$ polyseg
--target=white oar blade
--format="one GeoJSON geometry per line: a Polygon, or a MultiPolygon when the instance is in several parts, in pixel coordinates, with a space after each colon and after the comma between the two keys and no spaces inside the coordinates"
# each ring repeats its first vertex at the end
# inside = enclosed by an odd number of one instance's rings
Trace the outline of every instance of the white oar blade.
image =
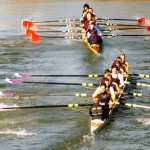
{"type": "Polygon", "coordinates": [[[22,84],[24,82],[20,80],[19,80],[6,78],[5,81],[12,84],[22,84]]]}
{"type": "Polygon", "coordinates": [[[26,74],[18,73],[14,73],[14,76],[22,78],[27,78],[33,76],[30,74],[26,74]]]}

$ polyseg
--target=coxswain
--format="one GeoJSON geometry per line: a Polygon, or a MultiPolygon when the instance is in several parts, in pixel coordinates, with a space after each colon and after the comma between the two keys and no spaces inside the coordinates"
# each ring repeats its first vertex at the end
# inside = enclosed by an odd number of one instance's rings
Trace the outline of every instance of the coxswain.
{"type": "Polygon", "coordinates": [[[96,119],[100,121],[100,122],[103,121],[103,114],[102,107],[99,103],[99,99],[97,98],[95,98],[94,103],[89,109],[89,113],[92,118],[92,120],[95,120],[96,119]]]}
{"type": "Polygon", "coordinates": [[[121,89],[124,85],[124,82],[122,74],[118,72],[119,70],[118,66],[116,65],[112,65],[111,70],[112,74],[111,72],[112,77],[112,81],[117,83],[121,89]]]}
{"type": "Polygon", "coordinates": [[[91,130],[93,134],[93,131],[103,124],[104,120],[103,115],[103,111],[102,107],[99,103],[99,99],[97,98],[96,100],[96,97],[94,103],[89,109],[89,113],[92,119],[91,120],[91,130]]]}
{"type": "Polygon", "coordinates": [[[103,116],[104,119],[108,117],[109,111],[110,110],[109,107],[109,103],[111,99],[111,94],[106,91],[107,87],[105,83],[101,83],[99,87],[99,91],[96,92],[98,93],[93,92],[95,93],[91,96],[94,98],[95,101],[95,97],[97,99],[98,97],[99,103],[101,106],[102,104],[103,116]]]}
{"type": "Polygon", "coordinates": [[[88,37],[88,42],[91,44],[89,45],[96,44],[100,45],[102,43],[102,39],[98,34],[96,29],[93,29],[89,38],[88,37]]]}

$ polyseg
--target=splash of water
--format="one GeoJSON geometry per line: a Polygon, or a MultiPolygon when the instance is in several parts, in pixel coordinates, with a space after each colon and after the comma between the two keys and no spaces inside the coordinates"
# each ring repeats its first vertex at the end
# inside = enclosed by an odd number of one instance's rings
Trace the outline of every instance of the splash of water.
{"type": "Polygon", "coordinates": [[[137,121],[141,123],[146,126],[150,126],[150,118],[146,118],[142,119],[144,118],[139,118],[137,121]]]}
{"type": "Polygon", "coordinates": [[[0,131],[0,134],[7,135],[12,135],[23,136],[27,136],[36,135],[36,133],[28,132],[24,129],[21,129],[17,131],[8,129],[4,130],[6,131],[0,131]]]}
{"type": "Polygon", "coordinates": [[[86,134],[88,135],[84,135],[83,138],[83,142],[86,142],[91,144],[89,145],[94,145],[95,143],[95,136],[90,134],[86,134]]]}
{"type": "Polygon", "coordinates": [[[7,105],[3,103],[0,103],[0,111],[9,111],[7,109],[3,109],[3,108],[14,107],[19,107],[19,106],[15,104],[13,105],[7,105]]]}

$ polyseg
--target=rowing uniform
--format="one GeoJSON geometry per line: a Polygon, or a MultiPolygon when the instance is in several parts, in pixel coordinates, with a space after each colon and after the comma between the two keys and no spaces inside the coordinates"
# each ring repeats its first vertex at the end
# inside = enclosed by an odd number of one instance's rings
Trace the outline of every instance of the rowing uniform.
{"type": "Polygon", "coordinates": [[[110,85],[112,88],[113,86],[114,92],[119,94],[120,93],[120,89],[117,83],[116,82],[112,82],[110,85]]]}
{"type": "Polygon", "coordinates": [[[87,30],[90,23],[90,20],[86,20],[83,28],[85,31],[87,30]]]}
{"type": "MultiPolygon", "coordinates": [[[[87,34],[89,32],[91,35],[92,31],[90,27],[90,25],[89,25],[86,31],[87,34]]],[[[95,24],[94,29],[96,29],[97,33],[100,34],[101,32],[97,25],[96,26],[95,24]]]]}
{"type": "Polygon", "coordinates": [[[124,86],[124,82],[122,74],[118,73],[117,74],[111,73],[112,77],[112,81],[115,82],[119,85],[124,86]]]}
{"type": "Polygon", "coordinates": [[[92,132],[98,128],[98,127],[102,125],[104,121],[103,118],[103,113],[102,106],[98,104],[94,104],[90,107],[89,112],[90,116],[92,117],[91,122],[91,133],[94,133],[92,132]]]}
{"type": "Polygon", "coordinates": [[[93,104],[89,110],[89,114],[91,115],[93,121],[95,119],[99,119],[103,120],[103,115],[102,106],[98,104],[93,104]]]}

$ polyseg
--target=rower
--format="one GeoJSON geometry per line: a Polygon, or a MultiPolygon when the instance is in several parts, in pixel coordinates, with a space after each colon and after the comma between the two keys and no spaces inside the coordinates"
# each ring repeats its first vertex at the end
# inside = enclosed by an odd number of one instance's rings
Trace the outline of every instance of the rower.
{"type": "Polygon", "coordinates": [[[128,76],[128,69],[124,63],[122,63],[122,61],[121,57],[116,57],[118,58],[114,61],[113,65],[117,65],[119,69],[119,71],[122,75],[124,78],[128,76]]]}
{"type": "Polygon", "coordinates": [[[102,43],[102,39],[98,34],[96,30],[97,29],[93,29],[89,38],[88,37],[88,42],[91,44],[89,45],[96,44],[100,45],[102,43]]]}
{"type": "Polygon", "coordinates": [[[89,10],[89,5],[88,4],[84,4],[83,9],[82,16],[86,11],[87,13],[88,8],[89,10]]]}
{"type": "Polygon", "coordinates": [[[111,74],[111,70],[110,69],[106,69],[104,72],[104,77],[107,77],[108,74],[111,74]]]}
{"type": "Polygon", "coordinates": [[[110,92],[109,94],[106,90],[106,86],[107,87],[105,83],[101,83],[99,87],[99,92],[95,93],[94,91],[94,94],[91,96],[95,99],[94,100],[98,98],[100,106],[101,105],[102,105],[103,115],[103,117],[104,119],[108,117],[109,111],[109,103],[111,99],[111,97],[110,92]]]}
{"type": "Polygon", "coordinates": [[[80,19],[81,23],[84,24],[86,19],[86,15],[88,11],[89,7],[89,5],[88,4],[84,4],[83,8],[82,17],[80,19]]]}
{"type": "Polygon", "coordinates": [[[124,76],[125,71],[123,67],[123,66],[120,61],[116,60],[115,60],[112,65],[116,65],[119,69],[118,71],[121,75],[122,73],[123,78],[124,76]]]}
{"type": "MultiPolygon", "coordinates": [[[[112,103],[115,103],[116,98],[114,86],[113,87],[112,81],[110,84],[110,80],[106,77],[103,77],[101,81],[101,83],[105,83],[106,85],[106,91],[111,94],[111,97],[112,103]]],[[[111,76],[111,75],[110,74],[110,76],[111,76]]]]}
{"type": "Polygon", "coordinates": [[[109,80],[109,86],[110,88],[111,86],[110,91],[114,91],[110,93],[112,93],[112,97],[113,95],[115,100],[116,100],[116,98],[119,94],[120,93],[120,89],[117,83],[112,81],[112,76],[113,75],[109,74],[106,76],[109,80]],[[113,89],[114,90],[111,89],[112,87],[113,89]],[[115,96],[113,94],[114,92],[115,96]]]}
{"type": "Polygon", "coordinates": [[[92,33],[92,30],[95,29],[96,29],[98,35],[102,33],[101,32],[98,27],[95,23],[94,21],[90,21],[90,23],[86,31],[86,34],[88,38],[89,38],[92,33]]]}
{"type": "Polygon", "coordinates": [[[111,68],[112,74],[111,72],[112,77],[112,81],[117,83],[121,89],[124,85],[124,82],[122,74],[121,74],[118,72],[119,70],[118,66],[114,65],[113,64],[111,68]]]}
{"type": "Polygon", "coordinates": [[[91,19],[91,17],[92,13],[90,12],[88,12],[85,17],[86,18],[84,23],[83,30],[86,31],[90,23],[91,19]]]}
{"type": "Polygon", "coordinates": [[[120,56],[121,60],[121,63],[125,65],[127,73],[128,73],[129,65],[125,58],[125,54],[121,54],[120,56]]]}

